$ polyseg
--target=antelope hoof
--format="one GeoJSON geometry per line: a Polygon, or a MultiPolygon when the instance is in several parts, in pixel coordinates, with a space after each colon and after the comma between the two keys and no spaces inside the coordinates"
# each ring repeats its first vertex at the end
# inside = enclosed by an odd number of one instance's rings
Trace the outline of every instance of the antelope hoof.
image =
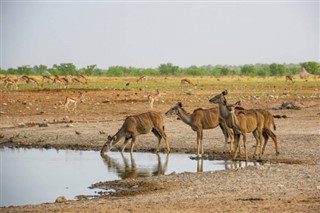
{"type": "Polygon", "coordinates": [[[277,157],[280,153],[281,152],[276,152],[277,157]]]}

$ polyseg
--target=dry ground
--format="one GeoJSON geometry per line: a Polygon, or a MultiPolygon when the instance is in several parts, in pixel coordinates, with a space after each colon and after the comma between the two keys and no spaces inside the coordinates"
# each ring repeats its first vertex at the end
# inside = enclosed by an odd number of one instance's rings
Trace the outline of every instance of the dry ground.
{"type": "MultiPolygon", "coordinates": [[[[241,99],[244,108],[264,108],[276,115],[287,115],[286,119],[276,119],[277,130],[275,132],[278,136],[280,148],[280,155],[276,157],[273,141],[269,142],[263,159],[272,163],[261,165],[214,172],[173,174],[164,176],[131,179],[95,184],[98,189],[109,186],[120,189],[115,193],[91,200],[68,201],[63,203],[56,203],[0,208],[0,212],[144,212],[198,212],[202,211],[211,212],[320,212],[320,139],[320,96],[318,90],[320,86],[310,86],[306,84],[298,87],[288,86],[279,88],[272,86],[229,88],[229,103],[241,99]],[[302,110],[274,110],[286,101],[294,101],[302,110]]],[[[78,105],[77,113],[66,112],[62,104],[66,95],[78,94],[79,89],[50,89],[2,90],[0,94],[1,107],[0,114],[0,145],[10,147],[31,147],[65,149],[100,150],[108,134],[115,134],[122,124],[127,115],[145,112],[149,108],[146,97],[150,93],[155,94],[155,88],[141,87],[110,89],[86,89],[86,101],[78,105]],[[49,123],[49,127],[38,127],[43,121],[49,123]]],[[[189,87],[162,88],[159,100],[155,102],[154,109],[163,113],[180,101],[185,105],[186,110],[191,111],[198,107],[215,107],[207,102],[210,97],[221,92],[226,86],[218,85],[189,87]]],[[[173,117],[165,117],[165,127],[172,152],[183,152],[196,153],[195,133],[190,127],[173,117]]],[[[204,131],[204,143],[205,153],[211,158],[230,159],[229,154],[223,153],[223,136],[219,128],[204,131]]],[[[156,138],[151,134],[140,136],[135,146],[135,151],[154,151],[156,144],[156,138]]],[[[248,135],[248,152],[252,155],[255,143],[253,137],[248,135]]]]}

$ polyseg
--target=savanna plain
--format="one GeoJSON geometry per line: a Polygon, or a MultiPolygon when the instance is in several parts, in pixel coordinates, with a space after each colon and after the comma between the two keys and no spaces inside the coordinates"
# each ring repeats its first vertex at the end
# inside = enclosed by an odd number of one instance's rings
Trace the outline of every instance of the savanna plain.
{"type": "MultiPolygon", "coordinates": [[[[280,155],[276,155],[274,143],[270,138],[260,164],[238,167],[222,171],[197,172],[132,178],[107,182],[91,183],[96,187],[111,187],[117,189],[115,192],[92,199],[71,200],[33,205],[1,207],[0,212],[320,212],[320,92],[320,78],[295,79],[295,83],[287,82],[282,78],[225,77],[221,78],[209,77],[188,77],[195,85],[180,85],[180,80],[184,77],[149,77],[145,81],[137,82],[135,77],[88,77],[88,88],[80,85],[71,85],[67,88],[46,84],[41,88],[20,83],[17,90],[12,88],[6,89],[1,84],[0,103],[0,147],[52,149],[100,150],[109,135],[114,135],[121,126],[128,115],[138,114],[151,110],[146,96],[151,95],[156,96],[158,88],[160,95],[155,100],[153,110],[164,113],[181,101],[186,111],[191,112],[197,108],[210,108],[218,106],[209,103],[209,99],[227,89],[230,93],[226,96],[229,104],[241,100],[241,106],[247,109],[264,109],[279,117],[275,119],[280,155]],[[76,112],[69,111],[63,106],[66,96],[77,96],[81,92],[85,93],[84,103],[78,103],[76,112]],[[292,109],[279,109],[283,103],[293,103],[296,107],[292,109]]],[[[187,153],[196,157],[196,133],[190,127],[174,116],[164,117],[165,132],[168,136],[171,152],[187,153]]],[[[224,151],[224,139],[220,129],[216,128],[212,130],[205,130],[203,139],[205,155],[205,160],[222,159],[232,159],[230,153],[224,151]]],[[[134,147],[135,152],[154,152],[157,145],[157,140],[152,133],[139,136],[134,147]]],[[[256,161],[252,158],[256,142],[250,132],[247,137],[247,148],[250,161],[256,161]]],[[[165,144],[161,143],[161,151],[165,152],[165,144]]],[[[244,159],[243,154],[239,159],[244,159]]],[[[113,149],[117,150],[118,145],[113,149]]]]}

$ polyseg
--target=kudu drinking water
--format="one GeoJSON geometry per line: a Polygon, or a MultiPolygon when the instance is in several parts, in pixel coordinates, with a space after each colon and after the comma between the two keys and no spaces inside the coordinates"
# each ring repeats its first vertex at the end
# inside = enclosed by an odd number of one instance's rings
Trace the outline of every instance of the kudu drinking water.
{"type": "Polygon", "coordinates": [[[118,132],[113,136],[108,136],[107,141],[104,145],[101,150],[101,154],[108,151],[112,149],[113,146],[121,140],[121,138],[125,137],[125,141],[121,150],[123,152],[126,146],[131,138],[131,147],[130,151],[132,154],[133,150],[134,144],[138,135],[145,134],[149,133],[151,131],[158,139],[158,144],[156,152],[159,152],[160,143],[162,138],[164,139],[166,144],[167,152],[168,154],[170,151],[167,136],[164,131],[164,126],[163,117],[161,113],[153,111],[148,112],[136,115],[128,116],[125,120],[122,126],[118,132]]]}

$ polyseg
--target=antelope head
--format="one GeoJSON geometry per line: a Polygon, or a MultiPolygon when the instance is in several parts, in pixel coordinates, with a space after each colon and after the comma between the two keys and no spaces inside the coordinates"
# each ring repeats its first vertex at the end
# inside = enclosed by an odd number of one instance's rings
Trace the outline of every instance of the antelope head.
{"type": "Polygon", "coordinates": [[[228,90],[224,90],[222,93],[213,97],[209,100],[210,103],[219,104],[221,103],[222,104],[226,105],[227,102],[225,97],[228,93],[228,90]]]}
{"type": "Polygon", "coordinates": [[[236,102],[237,103],[227,105],[228,112],[229,111],[232,113],[234,113],[236,108],[240,105],[241,105],[241,102],[240,101],[236,102]]]}
{"type": "Polygon", "coordinates": [[[110,134],[107,138],[107,140],[103,147],[102,148],[100,152],[100,153],[102,156],[105,151],[107,152],[111,150],[112,146],[113,145],[115,140],[116,140],[116,136],[111,137],[110,134]]]}
{"type": "Polygon", "coordinates": [[[166,116],[173,115],[177,115],[179,113],[179,109],[182,108],[182,103],[180,102],[178,102],[174,107],[168,110],[165,114],[166,116]]]}

